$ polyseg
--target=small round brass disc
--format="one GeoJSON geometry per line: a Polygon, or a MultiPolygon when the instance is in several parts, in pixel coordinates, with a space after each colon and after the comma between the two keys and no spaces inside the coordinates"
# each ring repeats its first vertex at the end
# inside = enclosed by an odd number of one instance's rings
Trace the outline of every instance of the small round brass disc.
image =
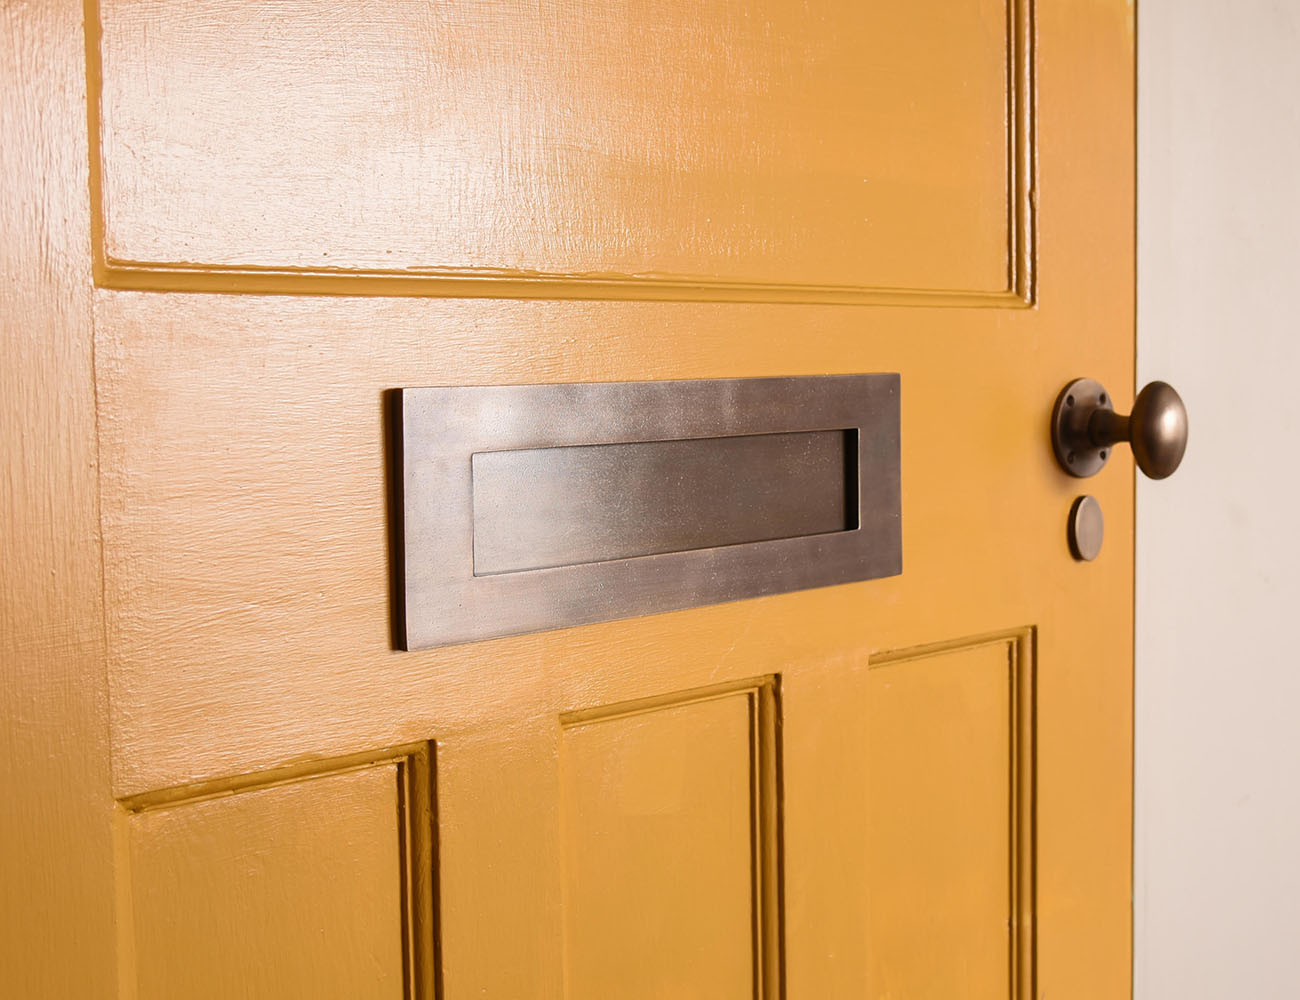
{"type": "Polygon", "coordinates": [[[1068,538],[1071,551],[1076,560],[1091,561],[1097,557],[1101,550],[1104,538],[1104,519],[1101,507],[1096,498],[1090,495],[1077,497],[1070,511],[1068,522],[1068,538]]]}

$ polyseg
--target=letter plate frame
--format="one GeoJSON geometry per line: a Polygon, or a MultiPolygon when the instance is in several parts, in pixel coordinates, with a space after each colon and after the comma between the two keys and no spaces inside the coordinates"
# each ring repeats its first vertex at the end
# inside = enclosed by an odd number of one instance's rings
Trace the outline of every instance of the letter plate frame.
{"type": "MultiPolygon", "coordinates": [[[[407,388],[397,390],[393,415],[397,584],[396,633],[402,648],[413,650],[581,625],[901,574],[900,377],[895,372],[852,375],[649,382],[407,388]],[[640,442],[656,442],[834,430],[857,430],[856,529],[476,576],[474,572],[473,456],[477,453],[640,442]]],[[[527,488],[520,488],[520,505],[528,504],[527,488]]]]}

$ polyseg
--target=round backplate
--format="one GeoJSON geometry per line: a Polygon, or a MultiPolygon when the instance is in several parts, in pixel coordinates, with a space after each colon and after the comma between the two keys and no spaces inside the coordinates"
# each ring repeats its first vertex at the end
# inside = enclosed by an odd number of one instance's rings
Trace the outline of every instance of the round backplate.
{"type": "Polygon", "coordinates": [[[1052,444],[1058,462],[1064,471],[1076,477],[1089,477],[1098,472],[1109,458],[1110,449],[1093,447],[1088,435],[1088,423],[1095,410],[1113,410],[1113,405],[1109,394],[1101,384],[1091,379],[1081,378],[1071,382],[1062,389],[1053,408],[1051,423],[1052,444]]]}

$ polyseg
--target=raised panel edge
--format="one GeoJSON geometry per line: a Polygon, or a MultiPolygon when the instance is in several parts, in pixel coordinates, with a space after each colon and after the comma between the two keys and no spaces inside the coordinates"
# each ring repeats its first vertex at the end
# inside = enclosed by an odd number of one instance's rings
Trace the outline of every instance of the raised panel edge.
{"type": "Polygon", "coordinates": [[[98,288],[162,292],[425,297],[849,304],[966,308],[1025,308],[1035,304],[1036,268],[1033,0],[1007,0],[1007,183],[1009,208],[1006,287],[988,290],[749,282],[626,274],[548,273],[495,268],[442,268],[397,271],[339,268],[230,267],[198,262],[139,261],[110,256],[107,249],[102,120],[103,61],[101,0],[86,0],[85,28],[93,275],[98,288]]]}
{"type": "Polygon", "coordinates": [[[120,997],[129,998],[137,996],[134,977],[136,964],[129,825],[132,816],[151,810],[187,805],[196,802],[387,765],[396,767],[398,809],[395,824],[400,855],[400,884],[404,996],[409,1000],[434,1000],[441,996],[441,962],[437,891],[437,825],[433,742],[420,742],[338,757],[302,762],[255,772],[225,776],[118,798],[114,826],[120,997]]]}
{"type": "Polygon", "coordinates": [[[559,714],[561,731],[732,697],[746,697],[749,710],[750,761],[751,855],[754,950],[754,993],[756,1000],[778,1000],[785,996],[782,783],[782,758],[780,732],[780,676],[774,674],[559,714]]]}
{"type": "Polygon", "coordinates": [[[1007,651],[1010,701],[1011,739],[1010,781],[1012,806],[1010,855],[1011,861],[1010,909],[1012,920],[1009,962],[1011,987],[1008,1000],[1034,1000],[1036,994],[1036,879],[1037,857],[1036,790],[1036,716],[1037,628],[1031,626],[875,653],[868,662],[871,669],[991,646],[1005,646],[1007,651]]]}

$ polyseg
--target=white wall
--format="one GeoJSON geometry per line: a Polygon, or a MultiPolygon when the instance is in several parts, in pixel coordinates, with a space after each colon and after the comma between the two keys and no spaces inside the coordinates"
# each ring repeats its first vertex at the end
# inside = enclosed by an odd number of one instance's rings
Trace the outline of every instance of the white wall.
{"type": "Polygon", "coordinates": [[[1138,496],[1135,979],[1137,1000],[1261,1000],[1300,996],[1300,538],[1300,0],[1139,0],[1139,258],[1138,369],[1141,382],[1163,377],[1183,393],[1190,415],[1190,445],[1181,471],[1164,483],[1140,482],[1138,496]]]}

